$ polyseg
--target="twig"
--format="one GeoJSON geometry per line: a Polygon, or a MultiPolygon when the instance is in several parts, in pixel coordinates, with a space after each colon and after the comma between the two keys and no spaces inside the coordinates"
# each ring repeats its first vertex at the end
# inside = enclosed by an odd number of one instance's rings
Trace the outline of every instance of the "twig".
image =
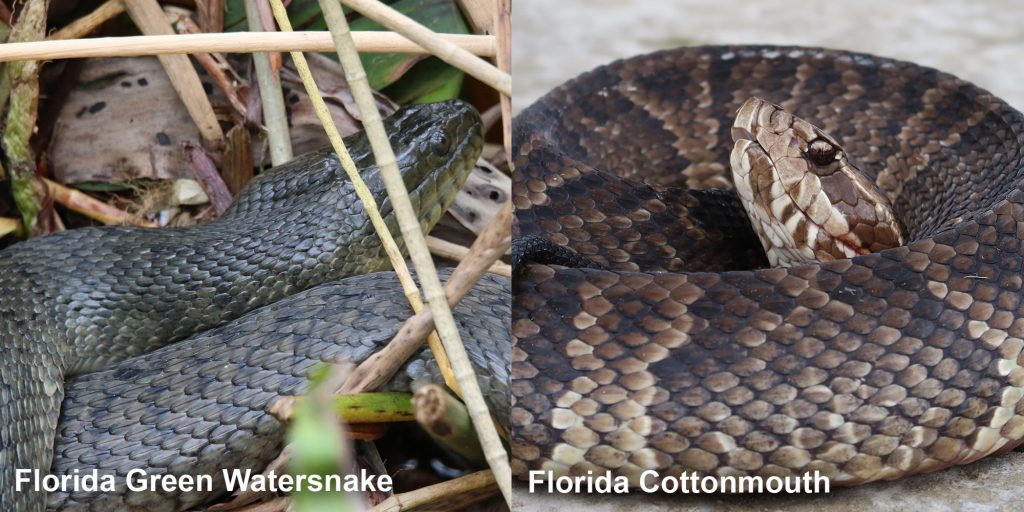
{"type": "MultiPolygon", "coordinates": [[[[434,32],[394,9],[376,0],[341,0],[344,4],[389,29],[404,35],[429,50],[433,55],[473,76],[502,93],[512,95],[511,76],[463,49],[439,37],[434,32]]],[[[323,1],[321,1],[321,8],[326,12],[323,1]]]]}
{"type": "MultiPolygon", "coordinates": [[[[23,60],[50,60],[74,58],[135,56],[218,52],[231,53],[244,53],[278,51],[324,52],[335,51],[328,32],[244,32],[201,34],[157,35],[112,37],[11,43],[0,45],[0,62],[23,60]]],[[[398,34],[391,32],[358,32],[353,36],[360,51],[367,53],[396,53],[429,54],[428,50],[398,34]]],[[[495,55],[495,38],[491,36],[452,34],[441,34],[441,39],[477,55],[488,57],[495,55]]]]}
{"type": "Polygon", "coordinates": [[[440,510],[460,510],[475,502],[482,500],[492,495],[497,486],[493,472],[485,470],[466,475],[458,478],[404,493],[396,494],[373,508],[368,512],[395,512],[424,509],[440,510]],[[458,500],[454,503],[448,503],[447,507],[438,507],[437,502],[441,499],[458,500]]]}
{"type": "MultiPolygon", "coordinates": [[[[394,338],[382,349],[359,364],[351,373],[341,392],[357,392],[375,389],[387,382],[412,354],[421,347],[421,341],[433,328],[433,317],[429,309],[425,309],[405,321],[394,338]]],[[[470,255],[461,261],[447,281],[444,289],[449,305],[453,306],[458,303],[494,262],[504,255],[510,246],[512,207],[509,200],[481,232],[470,249],[470,255]]]]}
{"type": "Polygon", "coordinates": [[[125,8],[122,0],[109,0],[88,14],[76,20],[50,35],[49,40],[67,40],[79,38],[89,34],[105,22],[119,15],[124,12],[125,8]]]}
{"type": "MultiPolygon", "coordinates": [[[[203,138],[213,146],[219,148],[223,146],[224,135],[197,73],[186,55],[160,55],[159,59],[173,87],[178,94],[203,138]]],[[[149,35],[175,35],[163,11],[155,0],[123,0],[128,14],[142,33],[149,35]]],[[[43,41],[36,44],[67,44],[73,41],[43,41]]],[[[211,50],[207,48],[205,54],[211,50]]]]}
{"type": "MultiPolygon", "coordinates": [[[[247,109],[238,96],[236,89],[224,68],[230,68],[230,64],[223,59],[223,55],[214,53],[196,53],[191,55],[201,65],[225,95],[232,106],[242,118],[245,118],[247,109]]],[[[199,26],[187,16],[181,15],[178,20],[176,27],[180,33],[201,33],[199,26]]]]}
{"type": "MultiPolygon", "coordinates": [[[[433,255],[457,261],[463,261],[469,254],[469,249],[465,247],[446,240],[431,236],[427,236],[426,240],[429,249],[433,255]]],[[[488,272],[498,275],[511,278],[511,266],[502,262],[496,262],[489,267],[488,272]]]]}
{"type": "Polygon", "coordinates": [[[157,227],[157,224],[98,200],[77,190],[70,188],[46,178],[41,178],[55,202],[69,209],[105,224],[120,225],[130,225],[146,227],[157,227]]]}
{"type": "MultiPolygon", "coordinates": [[[[263,108],[263,123],[266,128],[271,160],[274,166],[280,165],[292,159],[293,155],[283,95],[278,74],[271,66],[269,54],[264,52],[255,52],[253,57],[259,91],[263,108]]],[[[245,0],[245,6],[249,29],[254,32],[262,31],[262,20],[256,0],[245,0]]]]}
{"type": "MultiPolygon", "coordinates": [[[[511,504],[511,471],[506,452],[493,423],[440,281],[398,166],[358,53],[354,46],[348,24],[342,9],[336,0],[318,0],[325,20],[337,47],[337,52],[359,112],[376,161],[404,240],[435,322],[435,328],[440,337],[455,374],[458,387],[469,411],[488,462],[494,473],[507,503],[511,504]]],[[[441,58],[450,61],[437,52],[444,52],[444,45],[436,45],[437,41],[424,36],[419,31],[432,32],[410,20],[413,25],[404,27],[422,44],[431,49],[441,58]]],[[[359,5],[362,13],[395,10],[376,2],[346,0],[350,6],[359,5]]],[[[511,78],[506,75],[507,83],[500,79],[493,82],[499,90],[511,94],[511,78]]],[[[403,24],[377,16],[374,20],[392,29],[403,24]]],[[[275,12],[284,10],[279,0],[274,0],[275,12]]],[[[474,57],[469,62],[478,62],[490,68],[484,61],[474,57]]],[[[439,351],[433,348],[435,357],[439,357],[439,351]]],[[[454,51],[449,55],[457,55],[460,51],[454,51]]],[[[490,75],[484,72],[478,78],[490,75]]]]}
{"type": "Polygon", "coordinates": [[[215,164],[203,148],[187,142],[182,145],[186,156],[191,165],[194,174],[198,181],[209,198],[211,205],[218,216],[224,213],[230,205],[232,197],[215,164]]]}

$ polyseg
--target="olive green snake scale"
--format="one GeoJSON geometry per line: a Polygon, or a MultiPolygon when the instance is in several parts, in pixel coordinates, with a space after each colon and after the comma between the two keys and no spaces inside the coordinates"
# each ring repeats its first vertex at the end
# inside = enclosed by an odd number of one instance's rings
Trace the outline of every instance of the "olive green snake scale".
{"type": "MultiPolygon", "coordinates": [[[[255,177],[219,219],[195,227],[159,229],[104,227],[73,230],[16,244],[0,253],[0,506],[4,510],[183,510],[218,498],[223,493],[222,468],[260,471],[281,449],[284,427],[266,411],[278,396],[302,394],[309,368],[321,362],[362,361],[391,339],[411,311],[393,273],[379,241],[335,154],[322,150],[299,158],[255,177]],[[119,478],[115,492],[14,490],[14,471],[19,468],[65,475],[99,472],[119,478]],[[148,475],[213,475],[220,492],[128,492],[123,478],[132,469],[144,469],[148,475]]],[[[436,223],[475,164],[483,144],[479,114],[465,103],[456,101],[403,108],[385,121],[407,189],[425,231],[436,223]]],[[[454,311],[484,391],[497,411],[507,410],[508,282],[486,276],[454,311]]],[[[345,141],[393,234],[398,225],[365,136],[358,134],[345,141]]],[[[407,390],[413,379],[440,378],[428,350],[409,361],[388,387],[407,390]]]]}
{"type": "Polygon", "coordinates": [[[665,475],[785,476],[819,472],[837,485],[853,485],[931,471],[1013,449],[1024,439],[1024,304],[1022,297],[1024,250],[1024,115],[987,91],[947,73],[914,64],[865,54],[801,47],[735,46],[680,48],[622,60],[584,74],[555,89],[519,114],[513,124],[515,238],[527,241],[528,258],[519,257],[513,286],[512,463],[516,475],[544,469],[554,475],[624,475],[634,486],[645,469],[665,475]],[[772,102],[826,132],[891,201],[907,241],[901,246],[848,258],[771,269],[728,178],[735,113],[752,96],[772,102]]]}

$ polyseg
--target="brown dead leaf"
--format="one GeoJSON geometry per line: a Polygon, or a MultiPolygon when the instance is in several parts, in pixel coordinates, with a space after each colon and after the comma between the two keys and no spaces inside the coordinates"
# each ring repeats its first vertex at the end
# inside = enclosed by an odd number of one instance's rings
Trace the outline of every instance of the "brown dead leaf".
{"type": "MultiPolygon", "coordinates": [[[[321,148],[329,143],[323,129],[293,65],[289,63],[282,71],[282,85],[284,89],[286,108],[288,112],[293,150],[296,155],[321,148]]],[[[311,71],[341,135],[345,136],[362,130],[358,111],[340,65],[336,62],[324,56],[312,53],[307,55],[311,71]]],[[[397,106],[381,94],[375,93],[378,108],[383,118],[396,111],[397,106]]]]}
{"type": "Polygon", "coordinates": [[[179,100],[158,60],[151,57],[130,58],[88,59],[81,72],[79,85],[71,92],[59,116],[49,150],[52,168],[56,181],[69,184],[88,182],[122,183],[138,179],[166,179],[191,178],[191,171],[179,144],[186,140],[198,140],[199,134],[183,104],[179,100]]]}
{"type": "Polygon", "coordinates": [[[511,190],[511,179],[485,160],[480,160],[477,166],[471,173],[462,189],[458,193],[449,211],[463,226],[477,234],[486,226],[510,196],[511,190]]]}

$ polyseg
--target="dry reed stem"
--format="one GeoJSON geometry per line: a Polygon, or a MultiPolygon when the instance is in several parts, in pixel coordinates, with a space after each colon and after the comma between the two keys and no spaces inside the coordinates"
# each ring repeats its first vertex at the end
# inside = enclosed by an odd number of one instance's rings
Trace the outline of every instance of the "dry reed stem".
{"type": "Polygon", "coordinates": [[[67,40],[79,38],[87,35],[107,21],[119,15],[125,11],[125,7],[122,0],[109,0],[88,14],[76,20],[50,35],[48,40],[67,40]]]}
{"type": "MultiPolygon", "coordinates": [[[[402,235],[434,319],[435,329],[442,341],[456,378],[457,387],[450,385],[465,401],[487,460],[494,473],[507,503],[511,504],[511,471],[506,451],[491,420],[491,416],[451,311],[420,227],[420,223],[405,186],[358,53],[354,45],[346,17],[336,0],[319,0],[325,20],[337,47],[337,52],[355,101],[402,235]]],[[[389,28],[405,25],[397,22],[407,18],[381,3],[346,0],[353,7],[358,4],[362,13],[377,12],[377,16],[371,18],[389,28]]],[[[436,41],[418,34],[419,30],[434,34],[420,25],[409,20],[413,24],[403,27],[415,40],[431,50],[443,51],[444,46],[435,46],[436,41]]],[[[511,78],[505,75],[508,79],[507,85],[499,80],[494,87],[511,95],[511,78]]],[[[478,58],[473,57],[462,64],[481,63],[500,74],[504,74],[478,58]]],[[[279,0],[274,0],[275,11],[282,10],[279,0]]],[[[441,354],[432,346],[435,357],[440,360],[441,354]]],[[[488,75],[471,73],[480,78],[488,75]]]]}
{"type": "MultiPolygon", "coordinates": [[[[222,130],[196,71],[188,57],[184,55],[159,55],[159,59],[174,89],[178,94],[203,138],[214,147],[219,148],[223,146],[224,134],[222,130]]],[[[164,12],[155,0],[123,0],[128,14],[143,34],[181,37],[175,34],[164,12]]],[[[35,44],[55,44],[67,43],[71,41],[43,41],[35,44]]],[[[204,53],[210,53],[208,48],[204,53]]]]}
{"type": "MultiPolygon", "coordinates": [[[[272,165],[276,166],[285,163],[293,158],[293,154],[282,90],[278,73],[271,65],[269,53],[263,52],[254,52],[253,58],[259,92],[262,104],[263,122],[267,132],[267,140],[269,147],[272,165]]],[[[245,0],[246,15],[249,29],[254,32],[263,32],[263,22],[257,0],[245,0]]]]}
{"type": "MultiPolygon", "coordinates": [[[[502,93],[512,95],[511,76],[480,58],[440,37],[434,32],[389,6],[375,0],[341,0],[344,4],[385,27],[403,35],[427,49],[435,56],[453,66],[460,69],[502,93]]],[[[322,10],[324,5],[321,1],[322,10]]]]}
{"type": "MultiPolygon", "coordinates": [[[[225,95],[232,106],[241,117],[245,118],[247,110],[238,95],[236,89],[232,84],[232,79],[225,70],[230,70],[232,75],[237,78],[237,75],[221,53],[196,53],[191,55],[200,64],[217,86],[225,95]]],[[[189,16],[181,15],[175,25],[179,33],[202,33],[201,29],[189,16]]]]}
{"type": "Polygon", "coordinates": [[[46,178],[41,178],[42,182],[47,186],[48,192],[56,202],[69,209],[105,224],[122,225],[131,225],[145,227],[158,227],[157,224],[98,200],[84,193],[46,178]]]}
{"type": "MultiPolygon", "coordinates": [[[[228,53],[272,52],[277,51],[324,52],[335,51],[329,33],[320,31],[310,32],[243,32],[204,34],[151,35],[36,41],[0,45],[0,62],[23,60],[50,60],[75,58],[139,56],[219,52],[228,53]]],[[[354,37],[359,51],[366,53],[396,53],[429,54],[428,50],[398,34],[391,32],[357,32],[354,37]]],[[[451,34],[439,34],[441,39],[474,54],[486,57],[494,56],[496,49],[494,36],[451,34]]]]}
{"type": "MultiPolygon", "coordinates": [[[[455,261],[461,261],[469,256],[470,249],[452,242],[432,236],[426,236],[427,246],[433,255],[437,256],[455,261]]],[[[488,268],[488,272],[505,277],[511,278],[511,266],[505,263],[499,261],[494,263],[488,268]]]]}

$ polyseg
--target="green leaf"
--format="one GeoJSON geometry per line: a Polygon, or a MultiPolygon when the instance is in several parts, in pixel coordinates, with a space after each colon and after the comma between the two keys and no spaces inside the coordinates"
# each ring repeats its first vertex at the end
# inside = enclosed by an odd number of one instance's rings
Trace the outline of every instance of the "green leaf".
{"type": "Polygon", "coordinates": [[[435,57],[431,57],[418,64],[412,69],[399,81],[383,90],[384,94],[399,104],[416,104],[438,102],[458,97],[464,77],[464,73],[435,57]]]}
{"type": "MultiPolygon", "coordinates": [[[[337,418],[330,410],[330,404],[324,404],[312,399],[303,399],[296,402],[287,436],[294,450],[287,469],[293,475],[322,476],[346,473],[340,463],[344,450],[342,434],[337,418]]],[[[292,494],[296,510],[303,512],[343,511],[348,509],[348,504],[343,491],[338,491],[323,489],[316,491],[306,488],[292,494]]],[[[329,368],[325,365],[318,365],[309,372],[310,383],[313,387],[321,385],[329,373],[329,368]]]]}
{"type": "MultiPolygon", "coordinates": [[[[294,29],[298,31],[313,30],[326,30],[326,25],[320,11],[318,0],[293,0],[286,9],[294,29]]],[[[224,32],[248,31],[248,24],[245,11],[245,0],[227,0],[225,3],[224,32]]]]}
{"type": "MultiPolygon", "coordinates": [[[[464,73],[430,56],[411,54],[378,54],[362,53],[361,58],[370,86],[377,91],[389,87],[388,95],[400,104],[440,101],[458,97],[464,73]]],[[[400,0],[390,4],[393,8],[436,32],[444,33],[469,34],[470,30],[454,0],[400,0]]],[[[326,24],[321,14],[317,0],[294,0],[287,9],[295,30],[326,30],[326,24]]],[[[226,0],[227,10],[225,17],[225,31],[248,30],[245,17],[244,0],[226,0]]],[[[383,26],[367,18],[359,16],[350,22],[351,31],[386,31],[383,26]]],[[[336,59],[335,53],[328,53],[332,58],[336,59]]]]}
{"type": "MultiPolygon", "coordinates": [[[[469,33],[469,28],[453,0],[400,0],[390,6],[436,32],[463,34],[469,33]]],[[[399,80],[418,62],[425,59],[423,55],[403,54],[362,54],[361,59],[367,74],[372,89],[379,90],[399,80]]],[[[387,29],[368,18],[358,18],[349,25],[353,31],[378,31],[387,29]]]]}

